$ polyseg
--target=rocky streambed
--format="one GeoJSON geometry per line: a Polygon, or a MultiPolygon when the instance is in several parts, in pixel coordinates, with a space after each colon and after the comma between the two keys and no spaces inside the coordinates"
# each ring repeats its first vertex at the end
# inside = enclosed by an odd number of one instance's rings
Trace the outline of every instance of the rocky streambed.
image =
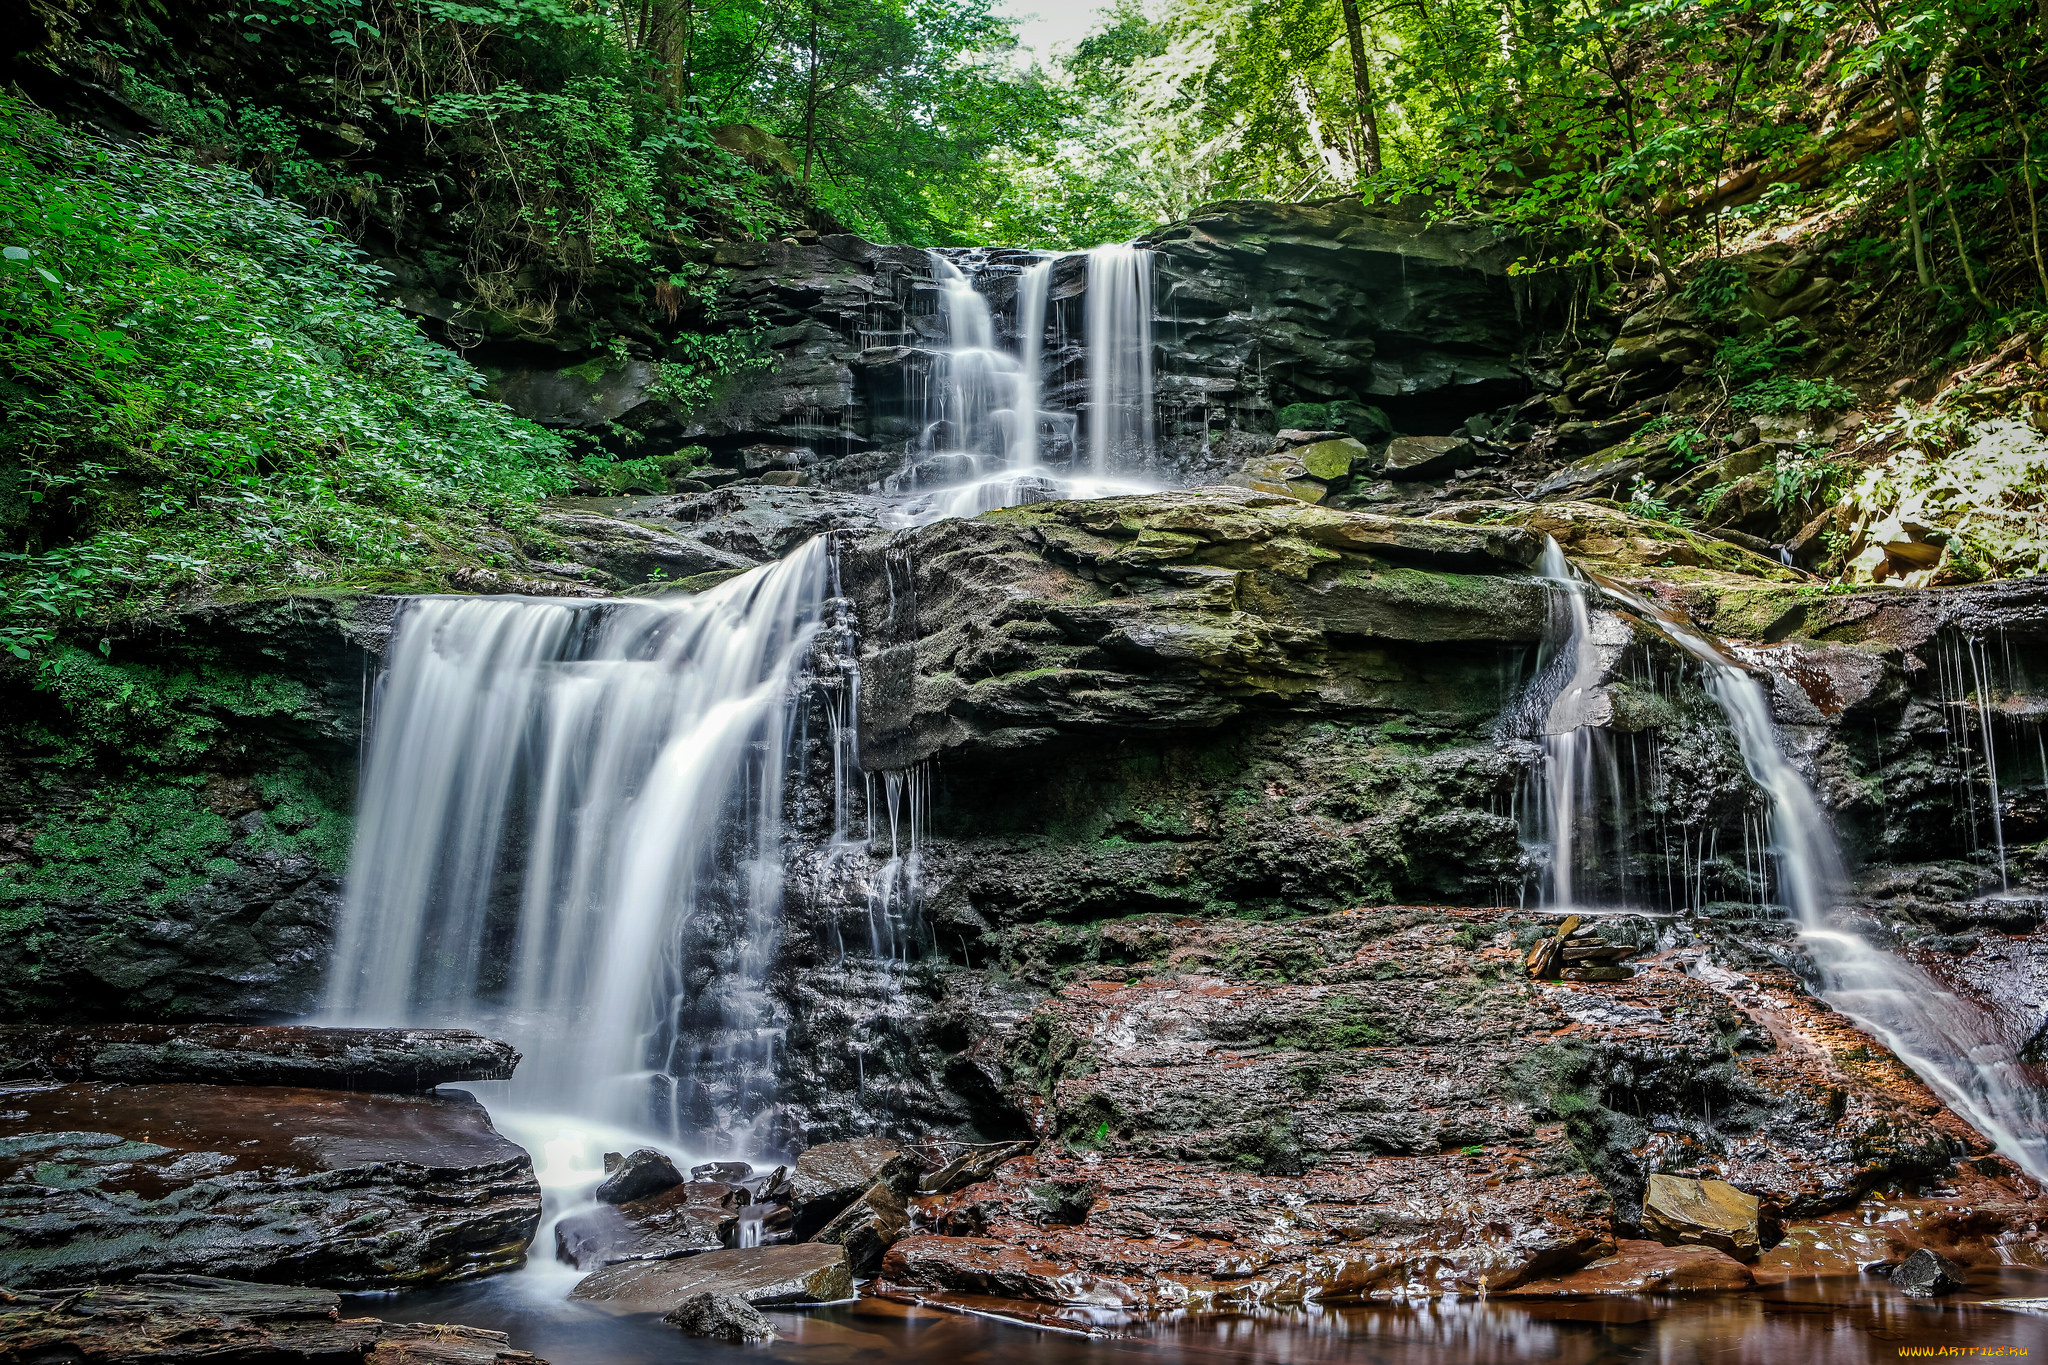
{"type": "MultiPolygon", "coordinates": [[[[482,1036],[418,1030],[326,1030],[258,1022],[309,1011],[333,931],[349,775],[368,683],[403,599],[311,599],[207,611],[22,704],[8,761],[46,805],[14,816],[10,894],[31,912],[1,979],[14,1016],[126,1021],[0,1028],[0,1333],[21,1359],[70,1333],[141,1353],[158,1294],[244,1333],[326,1332],[309,1297],[205,1308],[213,1281],[410,1292],[435,1305],[484,1304],[495,1272],[561,1266],[588,1321],[794,1342],[849,1319],[791,1312],[861,1290],[866,1313],[994,1312],[1047,1327],[1144,1333],[1164,1315],[1280,1312],[1343,1303],[1553,1304],[1706,1293],[1772,1303],[1821,1277],[1858,1303],[2014,1298],[2047,1252],[2038,1184],[1883,1043],[1826,1003],[1809,933],[1769,904],[1762,795],[1720,710],[1656,613],[1679,613],[1733,641],[1856,866],[1826,929],[1874,941],[1939,984],[2018,1083],[2039,1084],[2042,802],[2020,739],[2035,734],[2048,612],[2029,584],[1821,593],[1773,558],[1592,502],[1470,502],[1428,519],[1390,517],[1243,486],[1014,508],[972,520],[891,529],[877,499],[770,485],[560,511],[564,583],[595,596],[668,563],[645,593],[690,595],[822,532],[833,535],[831,619],[795,680],[779,920],[762,936],[733,879],[711,879],[684,936],[676,1031],[697,1043],[673,1104],[694,1136],[619,1144],[618,1167],[544,1212],[533,1160],[450,1083],[500,1084],[513,1050],[482,1036]],[[1546,906],[1546,846],[1530,824],[1546,736],[1521,705],[1555,664],[1557,590],[1535,572],[1547,537],[1625,593],[1589,592],[1588,706],[1603,754],[1580,888],[1605,914],[1546,906]],[[57,733],[154,741],[81,769],[57,733]]],[[[339,1318],[321,1350],[370,1357],[396,1339],[339,1318]]],[[[503,943],[517,896],[484,897],[485,941],[503,943]]]]}

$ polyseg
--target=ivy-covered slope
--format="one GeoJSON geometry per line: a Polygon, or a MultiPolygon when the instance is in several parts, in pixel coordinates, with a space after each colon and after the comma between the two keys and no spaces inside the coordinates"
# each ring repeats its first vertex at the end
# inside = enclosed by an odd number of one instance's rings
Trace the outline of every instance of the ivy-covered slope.
{"type": "Polygon", "coordinates": [[[329,226],[261,190],[242,172],[201,165],[163,148],[98,142],[12,96],[0,96],[0,643],[11,656],[54,668],[61,631],[93,633],[116,615],[190,595],[235,596],[287,587],[438,583],[465,566],[494,564],[513,552],[495,529],[521,526],[544,494],[567,485],[564,441],[477,395],[482,377],[376,295],[384,277],[329,226]]]}

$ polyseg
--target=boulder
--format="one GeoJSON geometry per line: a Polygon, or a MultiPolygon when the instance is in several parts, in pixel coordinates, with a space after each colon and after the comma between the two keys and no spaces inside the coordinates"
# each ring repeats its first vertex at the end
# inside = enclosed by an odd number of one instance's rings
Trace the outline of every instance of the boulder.
{"type": "Polygon", "coordinates": [[[625,1262],[607,1266],[581,1280],[570,1293],[572,1299],[594,1302],[622,1312],[669,1312],[690,1297],[706,1293],[736,1297],[754,1306],[815,1304],[841,1301],[853,1296],[853,1283],[844,1248],[835,1244],[806,1243],[711,1252],[679,1259],[625,1262]]]}
{"type": "Polygon", "coordinates": [[[884,1255],[907,1231],[909,1224],[908,1210],[902,1193],[884,1183],[877,1183],[832,1219],[812,1240],[822,1244],[836,1244],[844,1247],[852,1273],[861,1278],[871,1277],[878,1271],[884,1255]]]}
{"type": "Polygon", "coordinates": [[[312,1281],[337,1288],[387,1289],[466,1277],[518,1265],[540,1219],[540,1193],[527,1152],[497,1134],[482,1106],[465,1094],[399,1096],[274,1087],[76,1083],[12,1088],[0,1098],[0,1183],[6,1189],[0,1253],[10,1286],[26,1288],[172,1272],[268,1281],[312,1281]]]}
{"type": "Polygon", "coordinates": [[[1368,465],[1372,453],[1363,443],[1353,438],[1326,440],[1299,447],[1289,453],[1304,466],[1311,477],[1329,483],[1347,478],[1355,468],[1368,465]]]}
{"type": "Polygon", "coordinates": [[[1642,1227],[1665,1246],[1706,1245],[1744,1262],[1754,1262],[1765,1248],[1760,1199],[1720,1180],[1697,1180],[1655,1173],[1649,1177],[1643,1203],[1642,1227]]]}
{"type": "Polygon", "coordinates": [[[809,1239],[877,1184],[889,1186],[901,1196],[911,1193],[920,1174],[917,1164],[897,1143],[881,1137],[867,1136],[850,1140],[815,1145],[797,1157],[789,1202],[794,1216],[793,1232],[800,1239],[809,1239]]]}
{"type": "Polygon", "coordinates": [[[689,1296],[665,1315],[663,1321],[691,1336],[740,1342],[762,1342],[776,1340],[777,1332],[769,1320],[745,1300],[734,1295],[705,1292],[689,1296]]]}
{"type": "Polygon", "coordinates": [[[683,1177],[668,1157],[652,1149],[643,1148],[633,1152],[595,1189],[594,1196],[601,1203],[622,1204],[658,1193],[684,1183],[683,1177]]]}
{"type": "Polygon", "coordinates": [[[1967,1270],[1930,1248],[1924,1247],[1915,1251],[1891,1272],[1890,1280],[1901,1292],[1914,1297],[1937,1297],[1967,1288],[1967,1270]]]}
{"type": "Polygon", "coordinates": [[[724,1233],[737,1217],[736,1205],[746,1198],[744,1190],[720,1182],[691,1181],[621,1205],[604,1204],[562,1217],[555,1225],[556,1259],[586,1271],[614,1261],[664,1258],[714,1250],[730,1245],[724,1233]]]}
{"type": "Polygon", "coordinates": [[[83,1081],[297,1086],[326,1089],[422,1093],[448,1082],[509,1079],[521,1055],[509,1044],[466,1030],[284,1026],[120,1024],[76,1028],[25,1024],[0,1026],[0,1080],[83,1081]]]}
{"type": "Polygon", "coordinates": [[[1411,482],[1444,478],[1478,462],[1478,450],[1470,441],[1460,437],[1438,436],[1403,436],[1389,442],[1381,474],[1390,480],[1411,482]]]}
{"type": "Polygon", "coordinates": [[[90,1361],[98,1365],[218,1365],[219,1361],[271,1365],[337,1365],[354,1360],[374,1365],[547,1365],[534,1355],[512,1349],[506,1334],[471,1327],[391,1323],[372,1318],[342,1318],[340,1296],[326,1289],[248,1283],[194,1275],[144,1275],[129,1284],[10,1292],[0,1313],[0,1359],[11,1361],[90,1361]]]}
{"type": "Polygon", "coordinates": [[[712,1181],[733,1184],[750,1179],[754,1169],[750,1163],[737,1161],[717,1161],[697,1165],[690,1168],[690,1181],[712,1181]]]}

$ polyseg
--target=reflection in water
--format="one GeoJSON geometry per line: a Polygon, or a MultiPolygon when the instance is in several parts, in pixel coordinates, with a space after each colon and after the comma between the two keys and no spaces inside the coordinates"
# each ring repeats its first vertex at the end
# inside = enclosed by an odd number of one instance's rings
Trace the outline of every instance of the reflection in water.
{"type": "Polygon", "coordinates": [[[1983,1307],[1979,1298],[2048,1295],[2048,1273],[2008,1270],[1973,1274],[1973,1293],[1944,1300],[1910,1300],[1878,1279],[1809,1279],[1742,1296],[1530,1303],[1498,1300],[1316,1308],[1116,1324],[1117,1336],[1091,1339],[877,1300],[807,1313],[769,1310],[782,1341],[746,1348],[685,1338],[652,1316],[618,1317],[589,1304],[535,1301],[518,1290],[516,1277],[358,1301],[357,1310],[407,1322],[457,1320],[510,1333],[513,1345],[561,1365],[652,1365],[673,1362],[771,1360],[827,1365],[927,1365],[1132,1365],[1136,1362],[1382,1362],[1386,1365],[1490,1365],[1536,1361],[1570,1365],[1642,1360],[1663,1365],[1855,1365],[1900,1359],[1902,1347],[2048,1348],[2048,1316],[1983,1307]]]}

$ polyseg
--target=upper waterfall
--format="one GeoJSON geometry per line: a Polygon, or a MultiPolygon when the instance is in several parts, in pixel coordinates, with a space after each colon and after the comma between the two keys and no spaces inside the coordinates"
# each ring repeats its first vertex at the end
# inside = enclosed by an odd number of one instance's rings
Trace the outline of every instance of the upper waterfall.
{"type": "Polygon", "coordinates": [[[978,253],[928,252],[947,340],[932,356],[921,423],[903,472],[884,483],[885,490],[910,494],[901,520],[913,524],[1053,498],[1084,498],[1155,490],[1159,484],[1148,477],[1156,438],[1150,252],[1123,244],[1088,251],[1082,303],[1086,396],[1077,409],[1049,402],[1047,338],[1056,326],[1051,287],[1059,256],[1043,255],[1023,265],[991,264],[978,253]],[[985,288],[1014,279],[1011,350],[985,288]],[[1085,421],[1088,443],[1085,458],[1074,437],[1085,421]]]}

